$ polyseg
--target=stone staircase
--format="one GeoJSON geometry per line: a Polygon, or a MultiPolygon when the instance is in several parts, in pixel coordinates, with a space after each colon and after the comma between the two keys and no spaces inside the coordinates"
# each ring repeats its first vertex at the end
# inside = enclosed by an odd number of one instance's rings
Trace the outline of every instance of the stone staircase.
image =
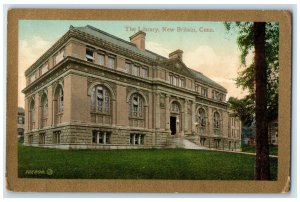
{"type": "Polygon", "coordinates": [[[171,137],[168,143],[167,148],[176,148],[193,149],[206,149],[208,148],[204,147],[198,145],[194,143],[189,140],[188,140],[183,137],[177,137],[173,136],[175,137],[171,137]]]}

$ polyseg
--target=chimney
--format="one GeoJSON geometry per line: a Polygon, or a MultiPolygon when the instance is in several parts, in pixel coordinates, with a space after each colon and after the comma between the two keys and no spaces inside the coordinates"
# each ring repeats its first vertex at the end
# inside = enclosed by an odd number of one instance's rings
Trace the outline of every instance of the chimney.
{"type": "Polygon", "coordinates": [[[183,51],[179,49],[169,54],[169,59],[173,59],[177,58],[181,60],[182,60],[183,55],[183,51]]]}
{"type": "Polygon", "coordinates": [[[142,31],[139,31],[130,37],[130,41],[135,44],[138,49],[144,51],[145,49],[145,39],[146,33],[142,31]]]}

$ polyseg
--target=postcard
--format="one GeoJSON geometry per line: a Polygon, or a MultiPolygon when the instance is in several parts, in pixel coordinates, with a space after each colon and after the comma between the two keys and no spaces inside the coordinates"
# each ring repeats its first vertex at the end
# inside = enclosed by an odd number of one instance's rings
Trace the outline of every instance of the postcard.
{"type": "Polygon", "coordinates": [[[290,184],[291,67],[291,17],[289,11],[272,11],[144,10],[87,10],[13,9],[8,12],[7,93],[7,170],[7,190],[19,192],[143,192],[215,193],[288,193],[290,184]]]}

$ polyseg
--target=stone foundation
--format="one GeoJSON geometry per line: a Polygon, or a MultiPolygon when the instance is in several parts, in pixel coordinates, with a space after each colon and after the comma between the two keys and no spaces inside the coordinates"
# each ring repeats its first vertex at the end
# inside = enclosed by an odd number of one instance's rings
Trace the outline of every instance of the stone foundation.
{"type": "MultiPolygon", "coordinates": [[[[63,126],[50,127],[26,133],[24,137],[24,145],[29,146],[33,146],[64,149],[131,149],[154,148],[163,148],[165,147],[174,148],[176,136],[170,134],[170,131],[156,131],[140,129],[125,128],[121,128],[109,126],[104,126],[98,127],[87,125],[86,126],[80,125],[61,125],[63,126]],[[97,143],[93,142],[93,131],[102,131],[109,135],[109,142],[105,143],[97,143]],[[144,139],[133,143],[130,139],[131,135],[138,135],[144,139]],[[55,142],[54,133],[60,133],[59,143],[55,142]],[[44,140],[40,137],[44,135],[44,140]]],[[[201,136],[194,134],[188,134],[182,137],[198,145],[209,149],[226,150],[236,151],[240,149],[240,140],[231,139],[220,137],[201,136]]]]}

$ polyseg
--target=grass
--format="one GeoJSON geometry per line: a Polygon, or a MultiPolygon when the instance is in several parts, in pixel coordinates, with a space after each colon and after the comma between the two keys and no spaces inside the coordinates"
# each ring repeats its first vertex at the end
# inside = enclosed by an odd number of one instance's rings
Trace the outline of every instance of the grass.
{"type": "MultiPolygon", "coordinates": [[[[122,150],[64,150],[52,149],[29,147],[25,147],[19,144],[18,153],[19,157],[18,162],[19,167],[18,171],[19,177],[32,178],[51,178],[56,179],[60,178],[67,179],[190,179],[213,180],[254,180],[254,171],[255,157],[251,155],[199,150],[169,149],[122,150]]],[[[272,180],[277,180],[277,158],[271,158],[271,170],[272,180]]]]}
{"type": "MultiPolygon", "coordinates": [[[[256,153],[255,148],[255,146],[253,145],[242,145],[242,151],[245,152],[252,153],[256,153]]],[[[273,145],[269,145],[269,154],[272,155],[276,155],[277,157],[278,153],[278,146],[273,145]]]]}

